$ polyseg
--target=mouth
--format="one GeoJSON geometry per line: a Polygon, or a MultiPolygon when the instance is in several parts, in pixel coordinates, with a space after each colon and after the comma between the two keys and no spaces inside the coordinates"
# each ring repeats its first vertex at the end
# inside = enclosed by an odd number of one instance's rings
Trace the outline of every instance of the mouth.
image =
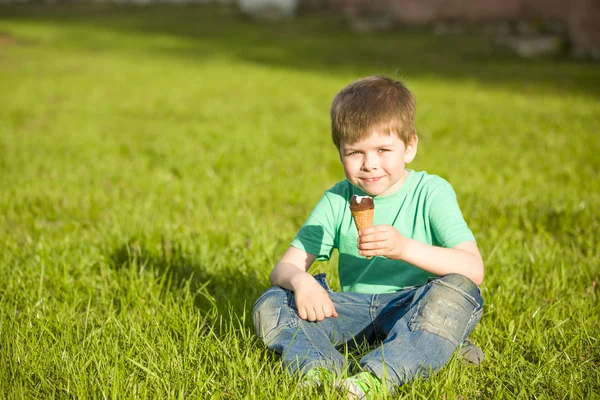
{"type": "Polygon", "coordinates": [[[361,178],[361,180],[367,183],[373,183],[378,181],[384,177],[374,177],[372,178],[361,178]]]}

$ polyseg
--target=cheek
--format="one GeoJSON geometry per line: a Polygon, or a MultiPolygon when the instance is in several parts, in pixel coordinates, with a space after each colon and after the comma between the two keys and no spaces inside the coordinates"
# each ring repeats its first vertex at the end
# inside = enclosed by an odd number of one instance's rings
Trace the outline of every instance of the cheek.
{"type": "Polygon", "coordinates": [[[354,165],[354,163],[347,161],[349,160],[344,160],[343,159],[342,164],[344,171],[344,173],[346,176],[348,178],[352,176],[356,173],[356,169],[354,165]]]}
{"type": "Polygon", "coordinates": [[[402,164],[402,159],[396,155],[396,156],[391,157],[387,157],[383,160],[382,161],[382,165],[389,169],[394,169],[400,167],[402,164]]]}

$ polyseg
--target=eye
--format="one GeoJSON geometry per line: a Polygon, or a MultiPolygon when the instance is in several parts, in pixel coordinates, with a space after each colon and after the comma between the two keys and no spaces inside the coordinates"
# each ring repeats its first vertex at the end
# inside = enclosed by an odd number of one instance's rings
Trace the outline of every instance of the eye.
{"type": "Polygon", "coordinates": [[[381,153],[386,152],[392,151],[389,149],[379,149],[378,151],[381,153]]]}
{"type": "Polygon", "coordinates": [[[346,154],[349,156],[355,155],[359,154],[359,151],[353,151],[346,154]]]}

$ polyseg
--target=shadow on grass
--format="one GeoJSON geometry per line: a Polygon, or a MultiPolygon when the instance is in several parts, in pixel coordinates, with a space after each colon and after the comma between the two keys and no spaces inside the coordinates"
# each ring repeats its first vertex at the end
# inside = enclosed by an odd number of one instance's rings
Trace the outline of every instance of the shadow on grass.
{"type": "Polygon", "coordinates": [[[482,84],[508,86],[518,92],[546,90],[561,93],[578,93],[600,96],[600,73],[596,64],[567,60],[522,60],[494,49],[486,37],[464,36],[437,36],[423,30],[398,30],[393,32],[374,34],[357,34],[350,31],[339,15],[306,15],[284,23],[259,24],[243,19],[233,7],[197,5],[177,6],[156,5],[144,7],[105,5],[71,5],[35,5],[3,7],[1,21],[13,19],[40,23],[59,24],[63,27],[90,28],[90,33],[73,39],[75,45],[91,49],[130,45],[130,49],[195,62],[221,57],[237,61],[330,74],[346,73],[356,75],[374,74],[378,73],[413,78],[425,78],[477,82],[482,84]],[[128,44],[118,44],[93,33],[97,29],[136,34],[162,39],[166,37],[178,39],[167,43],[149,40],[134,40],[128,44]]]}
{"type": "Polygon", "coordinates": [[[154,271],[156,277],[162,284],[163,290],[172,292],[176,295],[186,289],[187,285],[194,298],[194,305],[203,311],[217,310],[219,314],[224,316],[232,312],[241,319],[245,318],[246,326],[252,326],[252,321],[250,313],[254,302],[266,288],[267,282],[259,282],[259,278],[251,273],[247,274],[236,272],[228,273],[226,268],[215,268],[209,265],[204,265],[195,260],[195,254],[187,251],[180,245],[164,239],[159,252],[134,240],[115,249],[110,255],[111,266],[117,270],[142,267],[154,271]]]}

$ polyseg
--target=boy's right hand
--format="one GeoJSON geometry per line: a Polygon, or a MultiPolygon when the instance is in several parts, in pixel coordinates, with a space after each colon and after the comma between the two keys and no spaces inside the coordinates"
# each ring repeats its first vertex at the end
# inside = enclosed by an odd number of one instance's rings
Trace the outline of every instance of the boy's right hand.
{"type": "Polygon", "coordinates": [[[311,321],[321,321],[326,318],[333,317],[337,319],[338,315],[333,304],[326,290],[317,282],[312,275],[304,274],[297,276],[293,284],[294,288],[295,302],[298,310],[298,314],[301,319],[311,321]]]}

